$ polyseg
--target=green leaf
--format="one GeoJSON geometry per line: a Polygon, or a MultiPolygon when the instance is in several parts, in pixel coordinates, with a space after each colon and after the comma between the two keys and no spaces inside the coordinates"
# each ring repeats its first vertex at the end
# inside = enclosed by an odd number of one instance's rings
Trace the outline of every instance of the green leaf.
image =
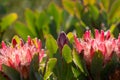
{"type": "Polygon", "coordinates": [[[62,20],[61,15],[62,17],[61,12],[61,10],[56,4],[52,2],[49,6],[47,10],[47,14],[49,15],[50,24],[49,25],[49,31],[53,36],[56,40],[57,38],[57,32],[61,31],[60,30],[60,25],[62,20]]]}
{"type": "Polygon", "coordinates": [[[99,11],[97,7],[93,5],[90,5],[89,9],[90,11],[91,16],[94,20],[98,20],[97,19],[99,16],[99,11]]]}
{"type": "Polygon", "coordinates": [[[51,35],[47,35],[46,42],[46,46],[49,52],[49,55],[51,58],[53,54],[56,53],[56,52],[58,48],[58,46],[56,41],[51,35]]]}
{"type": "Polygon", "coordinates": [[[73,52],[73,62],[78,66],[82,73],[84,73],[87,77],[87,72],[84,61],[83,61],[82,57],[78,55],[78,54],[74,49],[73,52]]]}
{"type": "Polygon", "coordinates": [[[12,13],[10,14],[6,15],[8,16],[3,17],[1,23],[0,22],[1,27],[1,31],[4,31],[6,29],[8,29],[6,28],[13,24],[13,22],[15,22],[18,17],[16,13],[12,13]]]}
{"type": "Polygon", "coordinates": [[[67,11],[73,16],[75,13],[74,14],[75,10],[76,5],[75,7],[76,1],[74,1],[62,0],[62,3],[66,11],[67,11]]]}
{"type": "Polygon", "coordinates": [[[109,8],[110,2],[110,0],[101,0],[103,6],[106,11],[107,12],[109,8]]]}
{"type": "Polygon", "coordinates": [[[115,23],[114,25],[113,23],[110,27],[110,32],[113,33],[116,27],[115,23]]]}
{"type": "Polygon", "coordinates": [[[35,30],[36,25],[35,24],[35,19],[36,21],[35,15],[30,9],[26,9],[25,13],[25,17],[28,27],[28,28],[33,35],[36,36],[37,36],[36,29],[35,30]]]}
{"type": "Polygon", "coordinates": [[[91,67],[91,73],[95,80],[99,80],[100,78],[100,73],[102,69],[103,59],[102,53],[99,51],[97,52],[95,52],[95,54],[92,60],[91,67]]]}
{"type": "Polygon", "coordinates": [[[89,5],[87,4],[91,5],[94,5],[96,2],[96,0],[84,0],[83,3],[84,1],[84,5],[89,5]]]}
{"type": "Polygon", "coordinates": [[[46,27],[48,25],[49,21],[47,14],[43,11],[41,12],[40,13],[38,17],[36,22],[37,28],[38,30],[43,29],[45,28],[43,27],[46,27]]]}
{"type": "Polygon", "coordinates": [[[74,37],[72,32],[69,32],[67,35],[68,39],[70,40],[74,37]]]}
{"type": "Polygon", "coordinates": [[[60,25],[60,17],[61,19],[60,15],[61,17],[61,12],[60,8],[56,5],[54,4],[56,3],[51,3],[49,6],[47,12],[48,10],[48,15],[51,15],[49,16],[51,20],[52,19],[56,21],[55,22],[58,28],[60,25]]]}
{"type": "Polygon", "coordinates": [[[117,38],[119,35],[119,30],[117,26],[117,24],[112,24],[110,27],[110,31],[114,36],[115,37],[117,38]]]}
{"type": "Polygon", "coordinates": [[[120,65],[118,59],[117,61],[118,55],[117,57],[116,53],[113,53],[113,55],[110,62],[107,63],[103,68],[101,72],[101,77],[100,75],[101,79],[102,80],[104,80],[109,78],[110,74],[114,72],[115,71],[119,70],[118,69],[119,67],[120,69],[120,65]],[[116,69],[117,69],[117,70],[116,70],[116,69]]]}
{"type": "Polygon", "coordinates": [[[17,33],[25,40],[27,40],[27,36],[30,35],[32,38],[33,36],[33,35],[24,24],[20,22],[16,22],[14,28],[17,33]]]}
{"type": "Polygon", "coordinates": [[[110,12],[109,12],[108,16],[108,20],[109,24],[114,22],[118,20],[116,19],[120,19],[120,5],[119,7],[120,3],[120,0],[116,0],[116,2],[115,0],[111,6],[110,12]]]}
{"type": "Polygon", "coordinates": [[[84,32],[86,29],[86,24],[85,26],[84,22],[80,21],[80,25],[79,23],[76,23],[75,27],[76,31],[78,37],[82,37],[84,33],[84,32]],[[79,26],[80,26],[80,27],[79,28],[79,26]]]}
{"type": "Polygon", "coordinates": [[[41,77],[38,76],[39,63],[39,54],[37,52],[33,57],[33,58],[30,64],[30,73],[29,74],[30,80],[33,80],[41,77]]]}
{"type": "MultiPolygon", "coordinates": [[[[74,25],[76,21],[76,19],[73,16],[70,16],[65,20],[64,24],[65,23],[65,29],[64,30],[69,30],[71,28],[71,25],[74,25]]],[[[73,26],[72,27],[73,27],[73,26]]]]}
{"type": "Polygon", "coordinates": [[[47,80],[50,76],[51,75],[55,65],[57,61],[57,59],[56,58],[52,58],[48,60],[50,61],[47,62],[46,72],[44,76],[44,80],[47,80]]]}
{"type": "Polygon", "coordinates": [[[75,13],[77,18],[80,19],[81,17],[81,13],[84,7],[83,6],[81,3],[77,2],[76,4],[76,8],[75,13]]]}
{"type": "Polygon", "coordinates": [[[14,69],[5,65],[2,65],[3,72],[12,80],[17,80],[15,79],[20,80],[20,74],[14,69]]]}
{"type": "Polygon", "coordinates": [[[72,43],[74,42],[74,36],[72,32],[69,32],[67,35],[68,38],[71,44],[72,43]]]}
{"type": "Polygon", "coordinates": [[[83,11],[83,6],[78,0],[74,1],[70,0],[71,1],[67,0],[62,0],[62,2],[64,9],[72,16],[76,16],[79,20],[81,16],[81,14],[80,16],[82,9],[83,11]]]}
{"type": "Polygon", "coordinates": [[[37,72],[39,67],[39,54],[37,52],[33,57],[30,65],[31,65],[32,68],[33,66],[33,70],[37,72]]]}
{"type": "Polygon", "coordinates": [[[69,46],[65,44],[62,50],[62,55],[67,63],[73,62],[72,61],[72,56],[71,52],[72,52],[69,46]]]}
{"type": "Polygon", "coordinates": [[[75,69],[72,65],[72,71],[74,75],[76,78],[81,74],[78,68],[76,67],[75,69]]]}

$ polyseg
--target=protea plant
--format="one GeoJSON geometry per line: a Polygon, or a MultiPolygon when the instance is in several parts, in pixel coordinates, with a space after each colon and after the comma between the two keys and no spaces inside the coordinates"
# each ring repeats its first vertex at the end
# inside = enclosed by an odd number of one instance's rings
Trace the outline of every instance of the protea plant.
{"type": "MultiPolygon", "coordinates": [[[[109,73],[111,71],[116,74],[112,74],[114,75],[119,75],[115,72],[116,70],[114,66],[116,66],[118,70],[118,66],[120,61],[119,62],[120,54],[120,36],[119,34],[118,39],[114,38],[111,34],[110,31],[108,31],[104,32],[102,29],[100,33],[99,30],[95,29],[95,37],[92,37],[91,35],[91,31],[89,30],[87,30],[83,36],[83,38],[77,38],[76,35],[74,35],[74,39],[76,51],[80,54],[83,53],[83,57],[86,63],[88,70],[91,76],[92,73],[92,77],[89,79],[93,79],[97,80],[102,79],[109,80],[107,79],[112,80],[110,79],[111,77],[111,73],[108,77],[107,73],[109,73]],[[107,75],[103,77],[105,78],[100,78],[100,74],[101,76],[102,74],[106,74],[107,75]],[[98,52],[100,55],[95,56],[98,52]],[[113,70],[112,70],[113,68],[115,69],[113,70]]],[[[119,71],[116,72],[120,72],[120,71],[119,71]]]]}
{"type": "Polygon", "coordinates": [[[29,72],[30,68],[30,64],[34,55],[37,54],[39,55],[39,62],[41,62],[41,61],[44,56],[44,49],[42,49],[42,44],[40,40],[36,38],[35,39],[31,39],[29,35],[28,38],[27,42],[24,43],[22,39],[21,39],[16,36],[12,39],[12,42],[8,45],[6,45],[4,41],[2,41],[0,51],[0,71],[3,71],[2,66],[3,64],[7,66],[11,67],[18,71],[21,75],[22,77],[27,78],[29,74],[30,70],[29,72]]]}
{"type": "Polygon", "coordinates": [[[100,51],[102,54],[104,58],[104,62],[106,62],[110,60],[112,56],[113,51],[114,52],[118,55],[119,55],[120,47],[118,46],[120,46],[119,42],[120,40],[118,36],[118,39],[115,39],[115,38],[111,36],[110,31],[104,32],[102,29],[100,33],[99,32],[96,28],[95,33],[95,37],[92,37],[91,34],[90,30],[86,31],[84,35],[83,34],[83,39],[80,39],[80,40],[75,36],[74,36],[76,51],[77,49],[78,53],[81,53],[82,49],[84,52],[84,58],[87,62],[91,62],[92,58],[93,57],[95,52],[98,51],[100,51]]]}

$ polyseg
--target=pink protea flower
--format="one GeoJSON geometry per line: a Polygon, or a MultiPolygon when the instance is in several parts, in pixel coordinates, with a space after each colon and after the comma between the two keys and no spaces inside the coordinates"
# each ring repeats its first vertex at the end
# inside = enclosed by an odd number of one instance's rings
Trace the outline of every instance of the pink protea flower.
{"type": "Polygon", "coordinates": [[[0,72],[2,69],[2,64],[5,64],[6,65],[14,68],[22,74],[23,74],[24,77],[28,77],[25,75],[29,75],[26,73],[27,72],[29,71],[27,70],[29,67],[31,61],[33,57],[33,55],[38,54],[39,54],[39,61],[40,63],[44,55],[44,50],[42,48],[42,44],[40,40],[36,38],[35,39],[31,39],[29,36],[28,39],[26,43],[23,42],[22,39],[19,39],[19,44],[16,39],[13,38],[12,40],[12,44],[10,45],[6,45],[3,40],[1,44],[2,48],[0,50],[0,72]],[[24,75],[23,69],[25,69],[26,67],[26,69],[25,73],[24,75]]]}
{"type": "MultiPolygon", "coordinates": [[[[91,63],[93,57],[95,52],[97,51],[101,51],[102,54],[104,58],[104,61],[105,63],[111,59],[113,51],[115,51],[115,46],[116,48],[116,49],[117,54],[119,49],[120,52],[120,47],[116,46],[116,42],[117,42],[117,44],[120,40],[114,40],[116,39],[112,37],[110,33],[110,31],[104,32],[102,29],[100,33],[96,28],[95,33],[95,38],[91,37],[91,31],[89,30],[87,30],[83,36],[83,39],[77,40],[79,39],[75,36],[74,35],[75,47],[79,54],[80,52],[81,54],[82,49],[84,52],[84,60],[85,58],[86,62],[91,63]]],[[[118,44],[119,46],[120,46],[120,45],[118,44]]]]}
{"type": "Polygon", "coordinates": [[[118,37],[118,39],[114,42],[116,42],[115,51],[118,57],[120,58],[120,33],[118,37]]]}

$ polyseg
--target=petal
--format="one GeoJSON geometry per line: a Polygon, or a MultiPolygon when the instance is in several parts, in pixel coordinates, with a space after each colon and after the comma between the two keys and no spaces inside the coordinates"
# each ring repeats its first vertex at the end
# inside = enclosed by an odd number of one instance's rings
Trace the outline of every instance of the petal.
{"type": "Polygon", "coordinates": [[[96,28],[95,31],[95,39],[99,39],[99,32],[96,28]]]}
{"type": "Polygon", "coordinates": [[[23,47],[24,43],[22,39],[20,39],[20,46],[23,47]]]}
{"type": "Polygon", "coordinates": [[[0,60],[0,72],[2,69],[2,63],[3,63],[1,59],[0,60]]]}
{"type": "Polygon", "coordinates": [[[106,38],[107,41],[110,37],[111,36],[110,31],[107,31],[106,38]]]}
{"type": "Polygon", "coordinates": [[[7,47],[4,41],[3,40],[1,44],[2,48],[2,49],[6,49],[7,47]]]}
{"type": "Polygon", "coordinates": [[[102,52],[103,56],[107,53],[106,47],[104,43],[100,43],[100,45],[98,45],[98,50],[100,50],[102,52]]]}
{"type": "Polygon", "coordinates": [[[27,40],[29,45],[31,45],[31,40],[30,36],[28,36],[28,40],[27,40]]]}
{"type": "Polygon", "coordinates": [[[75,46],[78,52],[79,52],[80,54],[83,49],[81,43],[79,41],[76,37],[77,36],[74,36],[75,44],[75,46]]]}
{"type": "Polygon", "coordinates": [[[91,34],[90,30],[87,30],[84,35],[84,40],[86,41],[90,39],[91,34]]]}
{"type": "Polygon", "coordinates": [[[42,47],[42,44],[40,40],[37,41],[38,49],[38,51],[39,53],[42,47]]]}
{"type": "Polygon", "coordinates": [[[27,62],[31,62],[32,58],[32,56],[30,50],[28,48],[26,56],[27,62]]]}
{"type": "Polygon", "coordinates": [[[15,56],[17,66],[21,65],[20,64],[20,61],[19,56],[17,53],[15,56]]]}
{"type": "Polygon", "coordinates": [[[12,39],[12,46],[15,47],[17,43],[18,42],[14,39],[12,39]]]}
{"type": "Polygon", "coordinates": [[[8,65],[11,67],[15,68],[15,66],[12,60],[9,58],[8,61],[8,65]]]}
{"type": "Polygon", "coordinates": [[[91,45],[90,52],[90,53],[92,59],[94,55],[94,49],[91,45]]]}
{"type": "Polygon", "coordinates": [[[103,42],[104,40],[104,31],[102,30],[101,29],[100,40],[101,41],[103,42]]]}

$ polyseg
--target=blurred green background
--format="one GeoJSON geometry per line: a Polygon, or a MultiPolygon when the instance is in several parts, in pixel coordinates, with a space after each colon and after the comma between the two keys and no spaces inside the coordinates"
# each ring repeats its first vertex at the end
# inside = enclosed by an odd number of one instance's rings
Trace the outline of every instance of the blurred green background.
{"type": "Polygon", "coordinates": [[[109,30],[111,31],[116,38],[119,34],[120,28],[120,0],[0,0],[0,41],[4,40],[6,41],[10,41],[13,36],[17,34],[25,40],[26,40],[28,35],[29,35],[32,37],[37,37],[44,41],[45,37],[49,34],[50,34],[56,39],[61,30],[67,32],[65,33],[72,32],[76,32],[79,37],[82,37],[83,34],[86,29],[90,29],[93,34],[94,32],[95,27],[96,28],[100,30],[102,29],[106,31],[109,30]]]}

